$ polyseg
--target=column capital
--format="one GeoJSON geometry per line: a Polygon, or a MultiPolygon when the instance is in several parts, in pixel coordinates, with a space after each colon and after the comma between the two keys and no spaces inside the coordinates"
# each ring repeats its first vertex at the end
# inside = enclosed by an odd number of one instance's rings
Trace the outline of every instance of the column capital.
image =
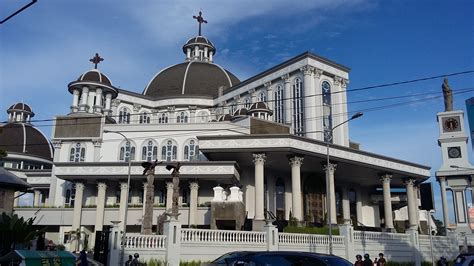
{"type": "Polygon", "coordinates": [[[300,156],[294,156],[289,158],[289,164],[292,166],[301,166],[303,163],[304,157],[300,156]]]}
{"type": "Polygon", "coordinates": [[[265,163],[266,159],[266,157],[265,153],[254,153],[253,156],[253,161],[255,164],[260,163],[265,163]]]}
{"type": "Polygon", "coordinates": [[[271,90],[271,85],[272,85],[271,81],[268,81],[264,83],[264,87],[267,91],[270,90],[271,90]]]}
{"type": "Polygon", "coordinates": [[[167,106],[167,111],[170,112],[175,112],[175,106],[169,106],[168,108],[167,106]]]}
{"type": "Polygon", "coordinates": [[[102,144],[102,139],[94,139],[92,140],[94,147],[96,147],[100,148],[102,144]]]}
{"type": "Polygon", "coordinates": [[[316,78],[320,78],[323,73],[323,70],[318,68],[315,68],[314,70],[314,74],[316,78]]]}
{"type": "Polygon", "coordinates": [[[300,69],[301,73],[302,71],[304,75],[313,75],[315,68],[315,67],[308,65],[306,65],[301,68],[300,69]]]}
{"type": "Polygon", "coordinates": [[[189,185],[190,190],[198,190],[199,188],[199,186],[197,182],[190,182],[189,185]]]}
{"type": "Polygon", "coordinates": [[[380,174],[380,181],[385,182],[383,183],[387,182],[390,183],[390,182],[392,178],[392,174],[388,173],[382,173],[384,174],[380,174]]]}
{"type": "Polygon", "coordinates": [[[142,105],[134,103],[133,105],[133,109],[136,113],[137,112],[142,108],[142,105]]]}
{"type": "Polygon", "coordinates": [[[173,188],[173,182],[166,182],[166,188],[167,190],[170,189],[172,190],[173,188]]]}
{"type": "Polygon", "coordinates": [[[75,185],[76,191],[80,190],[83,191],[85,187],[84,183],[82,182],[76,182],[75,185]]]}
{"type": "Polygon", "coordinates": [[[323,170],[325,171],[330,170],[328,171],[333,172],[335,171],[337,167],[337,163],[332,163],[330,162],[329,164],[323,163],[323,170]]]}
{"type": "Polygon", "coordinates": [[[89,91],[89,87],[85,86],[83,86],[82,89],[82,93],[88,93],[89,91]]]}
{"type": "Polygon", "coordinates": [[[281,78],[285,83],[289,83],[290,81],[290,75],[289,74],[285,74],[281,76],[281,78]]]}
{"type": "Polygon", "coordinates": [[[56,149],[60,149],[62,145],[62,141],[60,140],[52,140],[53,148],[56,149]]]}
{"type": "Polygon", "coordinates": [[[193,105],[195,106],[189,106],[188,108],[190,112],[191,113],[192,113],[196,112],[197,108],[197,106],[193,105]]]}
{"type": "Polygon", "coordinates": [[[346,88],[349,83],[349,81],[350,80],[346,79],[343,78],[341,82],[341,86],[342,88],[346,88]]]}
{"type": "Polygon", "coordinates": [[[256,89],[254,88],[252,88],[248,90],[249,95],[253,95],[252,96],[256,93],[256,89]]]}
{"type": "MultiPolygon", "coordinates": [[[[98,182],[97,185],[98,190],[106,190],[107,186],[106,182],[98,182]]],[[[77,190],[77,186],[76,184],[76,188],[77,190]]]]}
{"type": "Polygon", "coordinates": [[[118,107],[121,102],[121,100],[119,99],[113,99],[112,102],[111,101],[113,107],[118,107]]]}
{"type": "Polygon", "coordinates": [[[416,180],[413,178],[405,178],[404,177],[403,182],[406,186],[414,186],[416,180]]]}
{"type": "Polygon", "coordinates": [[[334,79],[334,85],[337,86],[341,85],[343,78],[338,76],[335,76],[334,79]]]}
{"type": "Polygon", "coordinates": [[[128,190],[128,183],[126,182],[120,182],[120,189],[123,190],[128,190]]]}

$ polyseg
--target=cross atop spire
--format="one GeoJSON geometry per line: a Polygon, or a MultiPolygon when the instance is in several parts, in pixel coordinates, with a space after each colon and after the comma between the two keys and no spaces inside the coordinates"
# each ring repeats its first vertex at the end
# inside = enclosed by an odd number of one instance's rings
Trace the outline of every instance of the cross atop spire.
{"type": "Polygon", "coordinates": [[[199,36],[201,36],[201,25],[202,23],[206,23],[207,25],[207,21],[203,19],[205,18],[202,17],[202,11],[199,11],[199,15],[197,16],[193,16],[194,20],[195,18],[199,24],[199,36]]]}
{"type": "Polygon", "coordinates": [[[93,58],[88,61],[92,62],[95,65],[94,68],[97,69],[97,65],[102,61],[104,61],[104,59],[100,57],[98,53],[97,52],[93,58]]]}

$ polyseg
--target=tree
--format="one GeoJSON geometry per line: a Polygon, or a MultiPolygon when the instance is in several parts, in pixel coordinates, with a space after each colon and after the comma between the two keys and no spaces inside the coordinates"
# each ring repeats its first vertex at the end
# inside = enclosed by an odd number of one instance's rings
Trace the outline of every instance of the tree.
{"type": "Polygon", "coordinates": [[[16,214],[12,214],[2,213],[0,217],[0,239],[3,241],[0,241],[0,256],[4,255],[12,250],[16,249],[19,246],[25,245],[27,244],[45,231],[45,229],[38,229],[38,227],[33,224],[36,217],[29,218],[25,220],[23,217],[20,217],[16,214]]]}

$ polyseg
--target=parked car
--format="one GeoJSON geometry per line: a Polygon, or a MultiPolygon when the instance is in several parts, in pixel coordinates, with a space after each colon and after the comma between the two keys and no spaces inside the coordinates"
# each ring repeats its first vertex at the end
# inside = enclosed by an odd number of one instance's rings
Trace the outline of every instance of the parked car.
{"type": "Polygon", "coordinates": [[[455,260],[455,266],[467,266],[474,265],[474,253],[464,253],[459,255],[458,255],[455,260]]]}
{"type": "Polygon", "coordinates": [[[213,261],[210,265],[243,266],[270,266],[274,265],[281,266],[326,266],[330,265],[347,266],[353,265],[348,261],[340,257],[332,255],[307,252],[276,251],[253,252],[251,251],[238,251],[236,252],[232,252],[225,254],[213,261]]]}

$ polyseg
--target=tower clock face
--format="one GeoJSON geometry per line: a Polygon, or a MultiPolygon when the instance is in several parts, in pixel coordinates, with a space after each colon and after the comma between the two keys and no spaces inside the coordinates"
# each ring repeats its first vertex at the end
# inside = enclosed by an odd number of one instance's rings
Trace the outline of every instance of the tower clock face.
{"type": "Polygon", "coordinates": [[[443,124],[443,130],[446,132],[460,131],[460,128],[459,117],[447,117],[449,118],[445,118],[442,120],[443,124]]]}
{"type": "Polygon", "coordinates": [[[449,147],[448,150],[448,157],[451,158],[460,158],[461,156],[461,151],[460,147],[449,147]]]}

